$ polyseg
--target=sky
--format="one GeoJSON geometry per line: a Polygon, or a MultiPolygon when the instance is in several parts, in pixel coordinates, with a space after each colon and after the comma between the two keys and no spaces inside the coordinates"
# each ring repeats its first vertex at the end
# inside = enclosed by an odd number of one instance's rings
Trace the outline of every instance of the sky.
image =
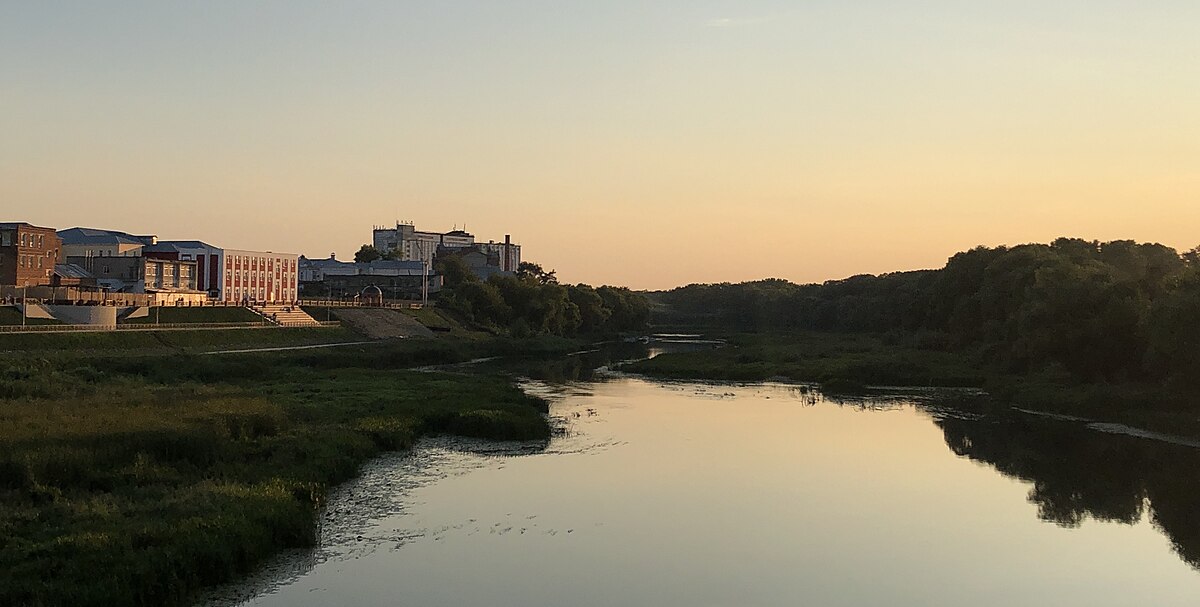
{"type": "Polygon", "coordinates": [[[1184,1],[1065,0],[661,1],[226,2],[0,2],[0,218],[58,227],[88,226],[208,241],[221,246],[348,258],[371,237],[371,226],[405,220],[432,231],[464,226],[484,241],[512,234],[526,259],[556,269],[561,280],[648,288],[775,277],[808,283],[857,274],[940,267],[952,253],[975,246],[1047,241],[1060,236],[1151,241],[1187,250],[1200,244],[1200,2],[1184,1]]]}

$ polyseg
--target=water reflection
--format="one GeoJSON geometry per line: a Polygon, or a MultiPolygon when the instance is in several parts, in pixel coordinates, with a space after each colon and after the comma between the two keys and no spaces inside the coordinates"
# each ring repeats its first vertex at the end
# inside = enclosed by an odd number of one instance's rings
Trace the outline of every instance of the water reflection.
{"type": "Polygon", "coordinates": [[[1068,528],[1079,527],[1086,519],[1133,524],[1148,516],[1151,522],[1168,537],[1180,557],[1195,568],[1200,568],[1200,468],[1200,449],[1161,442],[1097,432],[1076,423],[1051,421],[1017,414],[973,420],[939,414],[934,422],[943,430],[947,446],[956,454],[988,464],[1005,475],[1033,484],[1027,499],[1037,506],[1040,519],[1068,528]]]}
{"type": "Polygon", "coordinates": [[[699,339],[687,339],[677,336],[669,340],[656,338],[647,341],[615,342],[599,344],[590,349],[563,356],[534,357],[491,359],[473,366],[473,372],[496,372],[554,383],[605,381],[614,378],[614,372],[624,363],[654,357],[667,352],[681,352],[711,349],[718,346],[721,342],[699,339]]]}
{"type": "Polygon", "coordinates": [[[444,439],[423,441],[412,454],[387,456],[367,467],[362,477],[338,491],[322,521],[321,547],[217,599],[219,605],[247,603],[261,607],[337,605],[678,605],[975,605],[1194,605],[1200,603],[1200,577],[1165,547],[1164,534],[1190,566],[1197,566],[1196,479],[1199,450],[1087,430],[1082,425],[1013,415],[970,414],[919,403],[920,396],[831,398],[809,385],[661,382],[594,371],[618,361],[652,355],[655,344],[617,344],[561,359],[486,362],[461,370],[521,375],[525,390],[549,398],[556,435],[549,444],[493,445],[444,439]],[[1021,496],[1036,504],[1039,522],[1021,496]],[[1088,519],[1118,524],[1082,524],[1088,519]]]}

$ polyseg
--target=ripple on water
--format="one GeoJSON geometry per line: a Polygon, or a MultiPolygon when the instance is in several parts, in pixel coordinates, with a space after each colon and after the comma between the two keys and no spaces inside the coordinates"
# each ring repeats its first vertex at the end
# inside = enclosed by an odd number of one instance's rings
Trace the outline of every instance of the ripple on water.
{"type": "Polygon", "coordinates": [[[550,419],[555,434],[552,441],[502,442],[452,437],[421,438],[412,451],[386,453],[365,464],[356,478],[332,490],[317,521],[318,545],[314,548],[280,553],[248,578],[212,589],[201,595],[196,605],[211,607],[243,604],[293,583],[324,563],[365,557],[379,550],[395,550],[417,541],[440,541],[453,533],[502,535],[515,534],[557,535],[574,533],[574,529],[543,528],[538,524],[536,515],[507,515],[503,521],[491,523],[470,519],[451,525],[423,528],[414,520],[412,525],[396,524],[396,518],[411,516],[414,507],[422,505],[413,498],[417,490],[443,480],[486,468],[503,469],[506,458],[598,452],[622,445],[625,441],[588,440],[594,438],[571,430],[574,424],[603,422],[597,411],[558,406],[573,393],[531,380],[522,384],[530,393],[546,398],[556,405],[550,419]]]}

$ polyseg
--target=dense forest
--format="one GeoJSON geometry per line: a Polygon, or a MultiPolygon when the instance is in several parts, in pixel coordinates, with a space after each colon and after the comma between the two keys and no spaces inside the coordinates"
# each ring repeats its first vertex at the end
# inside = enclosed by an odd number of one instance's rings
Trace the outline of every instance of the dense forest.
{"type": "Polygon", "coordinates": [[[942,269],[859,276],[817,284],[799,285],[776,279],[740,284],[695,284],[654,295],[667,309],[660,320],[677,324],[706,324],[747,331],[810,330],[841,332],[903,332],[919,336],[923,347],[976,353],[988,362],[1014,373],[1042,372],[1068,375],[1080,381],[1167,381],[1176,388],[1200,388],[1200,249],[1181,254],[1167,246],[1126,241],[1102,242],[1063,238],[1050,243],[991,248],[980,247],[954,255],[942,269]]]}
{"type": "Polygon", "coordinates": [[[622,287],[559,284],[553,270],[547,271],[537,264],[522,261],[514,275],[494,275],[485,281],[476,276],[459,256],[449,255],[438,259],[437,270],[443,275],[445,291],[439,296],[439,305],[459,313],[471,321],[496,332],[522,337],[541,335],[573,336],[580,335],[608,335],[641,330],[646,327],[649,316],[649,305],[645,296],[622,287]]]}

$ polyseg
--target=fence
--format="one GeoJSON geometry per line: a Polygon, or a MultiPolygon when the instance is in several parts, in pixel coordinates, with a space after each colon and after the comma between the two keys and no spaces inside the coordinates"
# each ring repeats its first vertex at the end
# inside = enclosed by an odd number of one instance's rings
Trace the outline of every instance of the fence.
{"type": "Polygon", "coordinates": [[[0,286],[0,304],[16,305],[27,299],[30,303],[77,305],[103,305],[121,307],[159,306],[168,307],[244,307],[250,304],[261,304],[265,302],[239,301],[229,301],[210,299],[198,299],[196,293],[174,294],[168,292],[148,293],[119,293],[84,289],[75,287],[30,286],[31,287],[0,286]],[[172,301],[172,297],[182,298],[172,301]]]}
{"type": "Polygon", "coordinates": [[[423,304],[417,301],[399,300],[384,300],[383,302],[373,301],[334,299],[302,299],[298,302],[300,306],[321,307],[356,307],[379,308],[402,309],[420,309],[426,306],[432,306],[434,303],[423,304]]]}
{"type": "Polygon", "coordinates": [[[281,322],[277,324],[268,322],[222,323],[166,323],[156,324],[148,323],[105,325],[67,325],[61,324],[0,326],[0,334],[11,333],[104,332],[174,330],[256,329],[268,329],[308,327],[312,328],[337,327],[342,326],[339,321],[310,323],[306,322],[281,322]]]}

